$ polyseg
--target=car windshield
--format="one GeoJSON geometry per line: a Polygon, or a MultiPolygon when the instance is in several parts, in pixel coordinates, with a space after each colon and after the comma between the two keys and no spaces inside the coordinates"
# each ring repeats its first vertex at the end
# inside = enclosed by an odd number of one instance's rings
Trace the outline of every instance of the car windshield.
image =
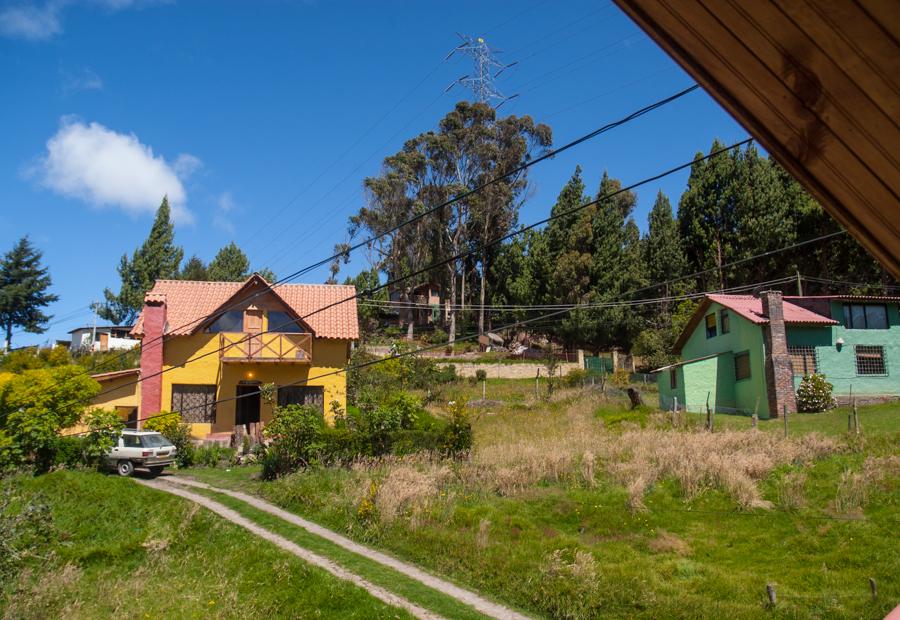
{"type": "Polygon", "coordinates": [[[173,445],[168,439],[161,435],[155,435],[145,435],[141,436],[141,440],[143,447],[151,448],[162,447],[168,447],[173,445]]]}

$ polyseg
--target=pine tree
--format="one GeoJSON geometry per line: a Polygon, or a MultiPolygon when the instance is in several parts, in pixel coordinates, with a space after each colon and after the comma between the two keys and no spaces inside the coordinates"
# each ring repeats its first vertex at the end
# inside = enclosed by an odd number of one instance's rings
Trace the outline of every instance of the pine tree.
{"type": "Polygon", "coordinates": [[[219,250],[215,257],[209,264],[207,271],[207,279],[211,281],[221,281],[236,282],[245,280],[249,274],[249,260],[244,252],[234,242],[233,241],[219,250]]]}
{"type": "Polygon", "coordinates": [[[0,262],[0,324],[5,332],[5,345],[7,350],[11,348],[13,327],[22,327],[26,332],[39,334],[46,331],[46,324],[51,317],[43,313],[41,309],[58,300],[58,296],[46,292],[52,283],[47,268],[41,266],[42,253],[34,248],[26,236],[19,240],[0,262]]]}
{"type": "Polygon", "coordinates": [[[136,249],[129,261],[127,255],[122,256],[118,270],[121,280],[120,292],[116,294],[106,288],[104,292],[105,303],[97,308],[99,316],[119,324],[131,324],[143,306],[144,295],[151,289],[157,279],[177,278],[184,250],[174,244],[174,226],[171,221],[168,199],[164,197],[157,213],[149,235],[140,248],[136,249]]]}
{"type": "MultiPolygon", "coordinates": [[[[672,280],[684,275],[686,262],[677,220],[675,220],[670,202],[666,195],[659,191],[654,204],[648,216],[648,232],[643,241],[643,260],[645,265],[647,278],[651,284],[672,280]]],[[[659,292],[667,296],[669,287],[659,292]]]]}
{"type": "Polygon", "coordinates": [[[181,270],[179,275],[179,279],[193,281],[204,281],[208,279],[207,272],[207,267],[200,258],[195,255],[193,255],[185,264],[181,270]]]}

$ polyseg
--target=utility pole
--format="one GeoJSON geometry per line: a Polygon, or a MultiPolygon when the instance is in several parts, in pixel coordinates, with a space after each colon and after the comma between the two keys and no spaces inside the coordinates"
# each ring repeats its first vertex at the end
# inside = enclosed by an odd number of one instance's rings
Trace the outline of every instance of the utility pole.
{"type": "Polygon", "coordinates": [[[92,334],[91,338],[90,351],[93,351],[96,340],[97,314],[97,304],[100,302],[94,301],[92,304],[93,319],[92,320],[92,334]]]}
{"type": "Polygon", "coordinates": [[[496,55],[502,51],[490,47],[482,37],[472,37],[457,33],[463,42],[449,53],[444,60],[448,59],[457,53],[464,54],[472,58],[474,65],[474,71],[459,78],[445,89],[446,93],[456,85],[460,85],[472,91],[476,102],[492,105],[494,101],[500,101],[494,108],[498,108],[504,103],[519,96],[518,95],[506,96],[497,89],[495,81],[505,70],[517,64],[517,61],[506,63],[501,62],[496,55]]]}
{"type": "Polygon", "coordinates": [[[797,269],[796,274],[796,280],[797,284],[798,296],[802,297],[803,296],[803,292],[800,272],[797,269]]]}

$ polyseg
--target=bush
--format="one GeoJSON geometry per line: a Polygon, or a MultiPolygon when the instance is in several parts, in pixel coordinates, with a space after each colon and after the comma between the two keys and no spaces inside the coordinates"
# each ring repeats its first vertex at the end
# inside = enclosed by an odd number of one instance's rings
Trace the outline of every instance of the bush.
{"type": "Polygon", "coordinates": [[[588,375],[587,371],[583,369],[576,369],[571,371],[563,377],[564,384],[568,387],[581,387],[588,375]]]}
{"type": "Polygon", "coordinates": [[[111,448],[117,444],[120,433],[125,424],[115,411],[93,410],[84,415],[83,422],[88,426],[88,432],[82,442],[82,448],[85,464],[99,466],[103,464],[111,448]]]}
{"type": "Polygon", "coordinates": [[[290,405],[283,407],[277,407],[272,420],[264,429],[264,434],[273,441],[270,448],[276,450],[279,459],[286,459],[286,467],[291,470],[303,468],[315,463],[318,456],[325,446],[322,440],[322,434],[325,427],[323,414],[315,407],[308,405],[290,405]]]}
{"type": "Polygon", "coordinates": [[[622,369],[616,369],[611,376],[610,380],[613,385],[621,389],[624,389],[628,387],[631,381],[631,377],[629,371],[622,369]]]}
{"type": "Polygon", "coordinates": [[[146,420],[143,425],[143,429],[162,433],[176,448],[176,461],[179,467],[190,467],[196,460],[195,453],[196,449],[191,439],[190,426],[182,421],[180,414],[176,412],[162,412],[146,420]]]}
{"type": "Polygon", "coordinates": [[[452,401],[448,403],[449,416],[443,439],[442,451],[447,456],[459,457],[468,453],[472,446],[472,430],[470,417],[467,410],[467,403],[463,401],[452,401]]]}
{"type": "Polygon", "coordinates": [[[480,383],[486,381],[487,377],[487,371],[483,369],[477,369],[475,373],[475,378],[476,382],[480,383]]]}
{"type": "Polygon", "coordinates": [[[796,395],[798,411],[810,413],[822,412],[835,406],[835,402],[832,395],[833,391],[833,385],[826,380],[824,375],[816,373],[811,375],[805,375],[802,379],[796,395]]]}
{"type": "Polygon", "coordinates": [[[85,463],[83,448],[84,440],[81,436],[64,436],[59,438],[56,447],[54,465],[70,468],[77,468],[83,466],[85,463]]]}
{"type": "Polygon", "coordinates": [[[214,443],[195,448],[192,453],[193,459],[195,464],[213,468],[219,467],[224,462],[229,462],[234,453],[234,450],[214,443]]]}

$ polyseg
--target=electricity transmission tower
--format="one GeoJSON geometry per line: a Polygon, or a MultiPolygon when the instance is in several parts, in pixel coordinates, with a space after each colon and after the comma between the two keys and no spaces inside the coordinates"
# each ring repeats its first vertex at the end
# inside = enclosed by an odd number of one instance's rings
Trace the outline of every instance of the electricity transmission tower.
{"type": "Polygon", "coordinates": [[[519,95],[506,96],[499,91],[495,84],[495,79],[507,69],[517,64],[517,60],[508,64],[500,61],[496,55],[502,51],[490,47],[482,37],[475,38],[457,33],[463,42],[446,56],[444,61],[458,53],[467,55],[473,59],[474,72],[460,77],[446,88],[445,93],[458,84],[472,91],[477,102],[493,105],[495,101],[500,101],[493,107],[498,108],[504,103],[519,95]]]}

